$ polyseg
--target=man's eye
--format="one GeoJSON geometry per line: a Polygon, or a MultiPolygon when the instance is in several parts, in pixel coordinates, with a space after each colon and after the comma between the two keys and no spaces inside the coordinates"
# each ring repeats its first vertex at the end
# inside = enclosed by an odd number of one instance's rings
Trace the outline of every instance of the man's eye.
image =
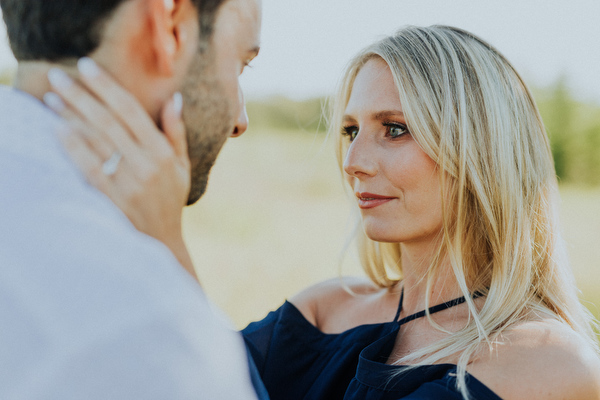
{"type": "Polygon", "coordinates": [[[392,123],[388,123],[383,125],[386,126],[387,130],[386,134],[393,139],[397,138],[409,132],[407,127],[405,126],[407,125],[392,123]]]}
{"type": "Polygon", "coordinates": [[[342,130],[341,134],[344,136],[348,137],[350,141],[353,141],[356,137],[358,134],[358,127],[354,126],[346,126],[348,127],[343,127],[342,130]]]}

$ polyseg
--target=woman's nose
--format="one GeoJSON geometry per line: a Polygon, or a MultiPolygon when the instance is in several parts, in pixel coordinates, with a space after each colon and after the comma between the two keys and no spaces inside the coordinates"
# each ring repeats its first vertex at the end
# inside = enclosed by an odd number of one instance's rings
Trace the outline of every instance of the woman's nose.
{"type": "Polygon", "coordinates": [[[240,87],[239,92],[239,106],[240,112],[237,119],[234,129],[230,137],[237,137],[243,134],[247,130],[249,122],[246,108],[244,96],[240,87]]]}
{"type": "Polygon", "coordinates": [[[371,148],[372,147],[367,137],[359,133],[349,146],[344,162],[343,167],[344,171],[350,176],[358,178],[364,178],[376,175],[377,169],[374,155],[371,148]]]}

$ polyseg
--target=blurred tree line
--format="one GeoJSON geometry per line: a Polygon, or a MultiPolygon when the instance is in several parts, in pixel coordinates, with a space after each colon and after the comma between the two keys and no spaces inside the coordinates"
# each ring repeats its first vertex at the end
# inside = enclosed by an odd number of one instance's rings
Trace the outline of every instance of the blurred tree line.
{"type": "Polygon", "coordinates": [[[327,98],[314,98],[302,101],[295,101],[283,96],[278,96],[258,101],[248,101],[247,106],[251,127],[260,129],[302,131],[307,133],[326,132],[327,128],[327,98]]]}
{"type": "Polygon", "coordinates": [[[561,182],[591,185],[600,185],[600,106],[596,103],[579,101],[574,98],[566,83],[566,79],[562,78],[555,82],[552,86],[534,91],[535,96],[550,139],[555,163],[556,172],[561,182]]]}
{"type": "MultiPolygon", "coordinates": [[[[581,185],[600,185],[600,104],[576,100],[563,77],[550,86],[533,90],[550,139],[557,173],[561,183],[571,183],[581,185]]],[[[324,97],[298,101],[281,96],[247,102],[247,108],[253,130],[263,129],[302,132],[309,134],[324,133],[327,129],[327,101],[324,97]]],[[[0,72],[0,84],[10,84],[15,71],[5,70],[0,72]]]]}

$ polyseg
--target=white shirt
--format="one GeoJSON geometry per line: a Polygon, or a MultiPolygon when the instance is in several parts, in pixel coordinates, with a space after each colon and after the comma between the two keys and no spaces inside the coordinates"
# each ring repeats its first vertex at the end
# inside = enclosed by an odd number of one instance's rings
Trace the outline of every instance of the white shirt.
{"type": "Polygon", "coordinates": [[[58,119],[35,98],[13,89],[0,86],[0,399],[256,399],[248,374],[247,360],[241,337],[224,324],[212,311],[198,284],[184,271],[166,247],[157,241],[136,231],[126,217],[101,193],[89,186],[65,154],[55,135],[58,119]]]}

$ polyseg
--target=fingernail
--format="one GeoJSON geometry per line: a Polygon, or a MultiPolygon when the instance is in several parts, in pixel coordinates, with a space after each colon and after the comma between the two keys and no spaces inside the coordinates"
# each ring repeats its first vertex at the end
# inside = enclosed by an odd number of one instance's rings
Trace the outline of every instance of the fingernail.
{"type": "Polygon", "coordinates": [[[73,80],[63,71],[57,68],[52,68],[48,73],[48,78],[51,85],[58,89],[66,89],[73,84],[73,80]]]}
{"type": "Polygon", "coordinates": [[[54,111],[59,113],[63,111],[65,109],[65,105],[61,98],[56,94],[52,92],[48,92],[44,94],[43,99],[44,103],[54,111]]]}
{"type": "Polygon", "coordinates": [[[95,78],[100,74],[100,70],[97,64],[90,57],[84,57],[79,59],[77,64],[79,72],[84,76],[88,78],[95,78]]]}
{"type": "Polygon", "coordinates": [[[173,108],[177,116],[181,116],[182,109],[183,105],[183,101],[182,96],[180,92],[176,92],[173,96],[173,108]]]}

